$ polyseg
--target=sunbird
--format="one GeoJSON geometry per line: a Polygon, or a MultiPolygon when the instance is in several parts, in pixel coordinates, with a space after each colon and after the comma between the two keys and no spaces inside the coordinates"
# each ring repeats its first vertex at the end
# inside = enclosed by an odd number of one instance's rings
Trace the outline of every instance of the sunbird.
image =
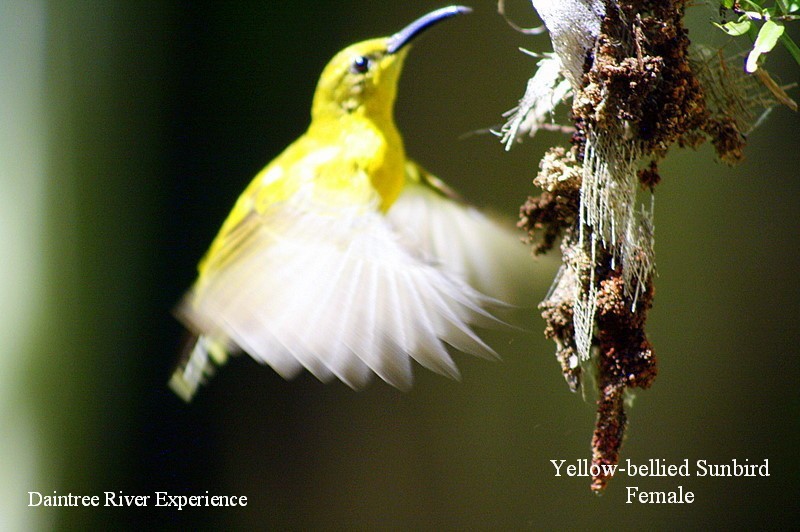
{"type": "Polygon", "coordinates": [[[336,377],[354,389],[362,388],[374,374],[399,389],[408,389],[412,381],[412,359],[435,372],[458,379],[459,372],[445,346],[490,359],[498,356],[471,328],[499,323],[492,313],[521,260],[528,262],[527,252],[513,232],[456,198],[447,186],[407,157],[393,117],[398,81],[411,41],[429,27],[445,19],[472,11],[465,6],[449,6],[426,14],[390,37],[371,39],[349,46],[334,56],[322,72],[313,99],[309,129],[256,175],[239,199],[199,265],[198,278],[178,308],[177,315],[195,336],[186,358],[173,375],[169,386],[188,402],[202,382],[231,355],[244,351],[288,380],[305,368],[324,382],[336,377]]]}

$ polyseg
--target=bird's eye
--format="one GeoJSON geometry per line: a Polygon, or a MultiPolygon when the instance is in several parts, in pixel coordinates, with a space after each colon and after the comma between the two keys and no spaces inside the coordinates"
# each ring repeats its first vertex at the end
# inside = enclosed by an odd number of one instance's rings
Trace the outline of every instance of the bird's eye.
{"type": "Polygon", "coordinates": [[[354,59],[351,68],[352,72],[360,74],[366,73],[369,69],[371,65],[370,59],[364,56],[359,56],[354,59]]]}

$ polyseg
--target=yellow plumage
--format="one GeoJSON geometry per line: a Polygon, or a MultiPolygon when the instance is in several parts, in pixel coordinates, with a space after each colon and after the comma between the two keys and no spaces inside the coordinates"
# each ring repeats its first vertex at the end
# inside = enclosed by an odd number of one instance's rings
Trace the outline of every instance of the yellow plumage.
{"type": "Polygon", "coordinates": [[[500,265],[526,254],[513,236],[471,208],[448,197],[436,179],[408,159],[392,116],[397,87],[409,40],[434,22],[468,10],[454,6],[426,15],[392,37],[368,40],[351,46],[337,54],[323,70],[314,98],[308,131],[265,167],[243,192],[199,266],[199,277],[179,309],[179,316],[198,338],[187,361],[176,371],[170,383],[175,392],[188,401],[211,368],[210,359],[221,365],[230,353],[243,350],[289,379],[304,367],[323,380],[335,377],[355,388],[363,386],[373,373],[395,386],[406,389],[411,383],[411,359],[439,373],[457,378],[458,372],[444,344],[484,357],[497,356],[473,331],[471,325],[495,322],[485,308],[496,301],[472,287],[498,295],[500,265]],[[496,260],[497,241],[518,244],[515,249],[496,260]],[[480,247],[484,239],[494,240],[492,252],[480,247]]]}

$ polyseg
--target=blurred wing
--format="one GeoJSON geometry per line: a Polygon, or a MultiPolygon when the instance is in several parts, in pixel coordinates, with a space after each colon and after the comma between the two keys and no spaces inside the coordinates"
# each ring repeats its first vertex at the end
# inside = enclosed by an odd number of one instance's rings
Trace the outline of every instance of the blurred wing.
{"type": "Polygon", "coordinates": [[[258,224],[249,219],[241,225],[233,252],[225,261],[224,267],[212,268],[188,295],[180,311],[180,316],[194,332],[245,351],[289,379],[305,367],[323,381],[335,376],[355,389],[365,385],[373,372],[397,388],[408,389],[412,380],[410,357],[431,370],[455,378],[459,373],[444,344],[485,358],[497,356],[471,329],[472,324],[492,324],[498,322],[482,308],[490,301],[454,276],[427,262],[403,246],[384,217],[373,208],[340,206],[315,208],[312,200],[295,198],[258,215],[258,224]]]}
{"type": "Polygon", "coordinates": [[[403,192],[387,213],[388,219],[408,247],[419,250],[451,272],[464,278],[480,292],[509,303],[530,305],[537,266],[530,254],[529,247],[522,243],[521,237],[511,223],[505,224],[490,217],[464,202],[442,182],[411,161],[406,166],[407,182],[403,192]]]}

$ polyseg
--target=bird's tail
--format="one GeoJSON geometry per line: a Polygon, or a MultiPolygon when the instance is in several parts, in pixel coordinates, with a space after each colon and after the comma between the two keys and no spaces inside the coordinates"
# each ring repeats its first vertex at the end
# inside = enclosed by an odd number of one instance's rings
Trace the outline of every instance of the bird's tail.
{"type": "Polygon", "coordinates": [[[181,361],[170,379],[169,384],[174,393],[188,403],[193,397],[201,384],[205,384],[215,371],[215,366],[221,366],[227,361],[228,353],[224,345],[209,338],[201,335],[193,338],[193,341],[189,343],[190,349],[186,350],[187,356],[181,361]]]}

